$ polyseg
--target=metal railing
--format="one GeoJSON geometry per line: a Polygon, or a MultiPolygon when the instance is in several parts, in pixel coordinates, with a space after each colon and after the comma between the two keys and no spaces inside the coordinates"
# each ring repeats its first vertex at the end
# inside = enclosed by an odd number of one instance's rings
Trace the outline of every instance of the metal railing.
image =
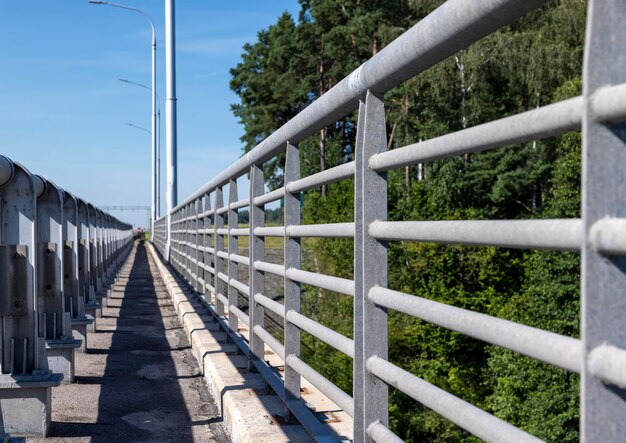
{"type": "MultiPolygon", "coordinates": [[[[111,280],[132,240],[132,226],[123,223],[89,203],[63,190],[47,179],[31,173],[24,167],[0,155],[0,275],[0,314],[2,326],[0,345],[0,388],[12,389],[16,383],[23,388],[28,388],[31,381],[39,387],[48,377],[53,385],[57,368],[48,366],[51,353],[56,356],[51,362],[59,361],[58,352],[63,349],[73,350],[81,346],[80,340],[73,339],[72,329],[94,323],[88,313],[94,313],[100,307],[97,298],[104,296],[103,291],[111,280]]],[[[5,432],[10,427],[5,416],[5,432]]],[[[35,414],[40,419],[41,412],[35,414]]]]}
{"type": "Polygon", "coordinates": [[[626,161],[626,136],[620,123],[626,120],[626,35],[622,30],[626,17],[626,3],[619,0],[590,0],[583,75],[584,95],[387,152],[384,93],[545,3],[541,0],[450,0],[403,34],[215,178],[205,184],[155,224],[155,244],[178,272],[194,287],[233,338],[249,356],[250,366],[256,368],[284,401],[285,406],[321,439],[314,417],[299,403],[302,376],[354,418],[354,441],[401,441],[388,428],[388,384],[394,387],[473,434],[487,441],[535,441],[539,439],[407,372],[387,360],[387,310],[394,310],[574,372],[581,374],[581,440],[588,442],[619,441],[626,435],[626,335],[625,331],[626,251],[626,189],[622,183],[626,161]],[[387,170],[549,137],[583,128],[582,218],[543,220],[387,221],[387,170]],[[573,250],[582,252],[582,339],[572,338],[408,294],[387,289],[387,244],[391,241],[435,242],[531,249],[573,250]],[[306,177],[300,177],[299,142],[358,108],[356,160],[306,177]],[[354,179],[355,223],[300,225],[300,192],[344,179],[354,179]],[[300,284],[312,285],[354,297],[354,341],[300,314],[300,284]],[[304,237],[354,238],[354,281],[302,270],[300,239],[304,237]],[[307,332],[353,359],[353,397],[346,394],[300,358],[300,331],[307,332]],[[284,187],[265,193],[262,164],[285,152],[286,156],[284,187]],[[273,235],[284,238],[284,264],[278,265],[264,261],[264,241],[273,235]],[[284,227],[264,227],[264,205],[284,198],[284,227]],[[263,328],[265,308],[284,318],[284,340],[281,344],[263,328]],[[266,272],[284,277],[284,305],[263,293],[266,272]],[[263,359],[264,344],[273,349],[286,362],[283,378],[270,370],[263,359]],[[250,175],[250,191],[248,199],[238,199],[237,178],[250,175]],[[238,228],[237,210],[248,206],[250,211],[250,227],[238,228]],[[250,297],[249,314],[245,314],[237,305],[237,291],[250,297]],[[249,236],[250,257],[239,256],[237,240],[249,236]],[[250,328],[249,344],[237,333],[239,320],[250,328]],[[248,267],[249,286],[238,280],[238,266],[248,267]],[[226,185],[230,189],[225,203],[223,192],[226,185]]]}

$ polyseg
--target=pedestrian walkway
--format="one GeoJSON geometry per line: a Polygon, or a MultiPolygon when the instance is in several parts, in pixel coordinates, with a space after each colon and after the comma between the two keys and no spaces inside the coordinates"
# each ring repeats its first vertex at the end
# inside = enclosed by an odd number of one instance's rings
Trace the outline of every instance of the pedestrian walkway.
{"type": "Polygon", "coordinates": [[[52,426],[49,438],[27,441],[64,442],[228,442],[220,415],[213,399],[208,392],[183,330],[154,264],[143,243],[136,244],[110,293],[102,318],[97,318],[97,332],[90,335],[88,353],[76,355],[76,383],[64,385],[53,390],[52,426]]]}

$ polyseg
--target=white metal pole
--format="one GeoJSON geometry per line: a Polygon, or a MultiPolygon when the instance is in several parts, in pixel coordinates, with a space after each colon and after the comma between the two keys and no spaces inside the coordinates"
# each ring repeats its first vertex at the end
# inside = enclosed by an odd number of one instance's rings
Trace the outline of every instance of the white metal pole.
{"type": "Polygon", "coordinates": [[[156,170],[156,181],[157,185],[156,190],[156,214],[157,218],[161,218],[161,116],[160,105],[157,109],[157,135],[156,170]]]}
{"type": "Polygon", "coordinates": [[[157,122],[156,115],[156,39],[154,26],[151,21],[152,29],[152,101],[151,130],[152,146],[152,154],[151,159],[152,163],[151,204],[151,230],[150,241],[153,241],[154,237],[154,221],[156,220],[157,202],[157,159],[157,130],[156,126],[157,122]]]}
{"type": "Polygon", "coordinates": [[[151,241],[154,230],[154,221],[156,218],[156,205],[157,199],[156,195],[157,181],[157,163],[156,158],[157,154],[156,117],[156,35],[154,23],[149,15],[143,11],[137,8],[121,4],[106,1],[96,0],[89,0],[89,3],[99,5],[105,5],[132,11],[142,14],[150,23],[152,34],[152,41],[151,45],[152,51],[152,83],[151,87],[152,97],[151,126],[151,187],[151,213],[150,217],[151,241]]]}
{"type": "Polygon", "coordinates": [[[166,71],[166,96],[165,100],[166,122],[166,179],[167,183],[166,188],[166,215],[167,237],[165,252],[165,258],[169,261],[169,254],[171,243],[171,211],[177,204],[177,149],[176,116],[175,43],[175,0],[165,0],[165,49],[166,71]]]}

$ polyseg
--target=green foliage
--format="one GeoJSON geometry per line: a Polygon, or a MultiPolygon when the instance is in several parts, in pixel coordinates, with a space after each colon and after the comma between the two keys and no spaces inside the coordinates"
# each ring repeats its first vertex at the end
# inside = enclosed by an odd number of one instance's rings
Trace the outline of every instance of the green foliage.
{"type": "MultiPolygon", "coordinates": [[[[580,94],[585,8],[583,0],[552,0],[537,10],[463,50],[385,94],[389,146],[390,150],[521,112],[580,94]]],[[[246,129],[242,139],[248,151],[408,28],[443,3],[439,0],[300,0],[301,10],[297,20],[284,13],[273,26],[258,34],[258,42],[245,46],[241,62],[232,72],[231,86],[241,100],[232,107],[246,129]]],[[[579,217],[580,205],[581,138],[578,133],[425,163],[418,180],[417,165],[388,173],[388,219],[397,220],[509,219],[579,217]]],[[[389,287],[432,300],[572,336],[579,335],[579,254],[397,242],[389,243],[389,287]]],[[[567,372],[393,311],[389,317],[389,358],[394,363],[436,385],[550,442],[575,441],[578,437],[578,377],[567,372]]],[[[390,427],[406,441],[459,442],[477,439],[393,388],[390,392],[390,427]]],[[[353,159],[357,114],[351,114],[299,143],[302,175],[309,175],[353,159]]],[[[336,223],[353,221],[354,182],[349,180],[303,194],[302,223],[336,223]]],[[[303,266],[318,273],[353,278],[353,241],[332,239],[304,240],[303,266]]],[[[302,300],[302,313],[346,335],[352,337],[352,299],[305,285],[302,300]]],[[[351,360],[304,333],[302,358],[347,392],[351,392],[351,360]]],[[[284,159],[280,157],[264,165],[269,188],[281,186],[284,159]]]]}

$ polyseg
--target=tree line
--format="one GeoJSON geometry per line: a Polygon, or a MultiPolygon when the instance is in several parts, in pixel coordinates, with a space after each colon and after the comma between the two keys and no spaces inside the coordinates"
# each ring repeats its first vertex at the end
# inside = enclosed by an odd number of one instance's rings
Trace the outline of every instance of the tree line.
{"type": "MultiPolygon", "coordinates": [[[[388,147],[393,149],[558,101],[580,94],[586,3],[581,0],[551,0],[538,9],[385,94],[388,147]]],[[[251,149],[440,4],[441,0],[301,0],[298,18],[284,12],[273,25],[258,33],[257,41],[244,45],[240,63],[231,70],[231,87],[240,99],[231,109],[243,125],[245,151],[251,149]]],[[[580,217],[581,138],[577,132],[562,136],[409,167],[389,172],[389,220],[518,219],[580,217]]],[[[579,254],[402,242],[389,244],[389,288],[574,337],[579,336],[579,254]]],[[[549,442],[578,441],[578,375],[394,312],[389,315],[389,359],[397,365],[549,442]]],[[[462,430],[394,389],[390,391],[390,424],[393,431],[407,441],[455,442],[476,441],[462,430]]],[[[303,177],[354,159],[356,116],[354,112],[299,143],[303,177]]],[[[353,182],[349,180],[303,193],[302,223],[353,222],[353,182]]],[[[352,299],[326,291],[303,287],[303,313],[352,338],[352,299]]],[[[352,279],[353,244],[351,240],[317,239],[305,242],[305,266],[318,272],[352,279]]],[[[352,361],[303,332],[304,359],[347,392],[352,392],[352,361]]],[[[281,155],[264,166],[266,182],[271,189],[282,186],[284,159],[281,155]]]]}

